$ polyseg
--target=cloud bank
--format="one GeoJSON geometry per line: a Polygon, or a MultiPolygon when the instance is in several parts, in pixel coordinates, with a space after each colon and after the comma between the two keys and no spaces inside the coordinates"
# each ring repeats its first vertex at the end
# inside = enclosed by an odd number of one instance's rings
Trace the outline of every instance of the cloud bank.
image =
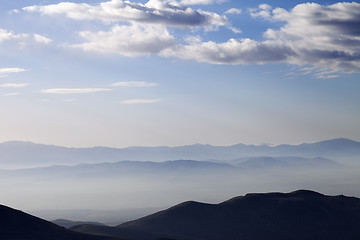
{"type": "Polygon", "coordinates": [[[360,3],[339,3],[328,6],[322,6],[318,4],[312,3],[299,4],[290,11],[280,8],[272,9],[272,7],[266,4],[261,4],[257,10],[253,9],[249,13],[254,17],[260,17],[272,21],[276,21],[285,22],[284,26],[279,29],[268,29],[264,34],[265,40],[261,42],[249,39],[231,39],[224,43],[216,43],[211,41],[179,46],[168,50],[164,52],[164,56],[178,57],[184,59],[194,59],[198,61],[217,64],[247,64],[254,63],[258,64],[282,62],[299,65],[311,65],[315,67],[343,71],[360,71],[360,3]]]}
{"type": "MultiPolygon", "coordinates": [[[[297,5],[291,10],[273,7],[267,4],[262,4],[257,8],[248,9],[248,13],[254,18],[260,18],[264,21],[277,22],[283,26],[276,28],[268,28],[263,35],[263,40],[256,40],[248,38],[231,38],[226,42],[205,41],[190,41],[182,44],[170,28],[184,28],[203,27],[209,30],[224,26],[236,33],[241,33],[238,29],[232,27],[227,18],[216,13],[195,10],[184,5],[201,4],[209,4],[217,2],[210,0],[184,0],[180,2],[174,1],[151,0],[144,4],[118,0],[112,0],[95,5],[65,2],[44,6],[31,6],[23,9],[27,11],[50,15],[62,14],[69,18],[80,20],[98,20],[111,24],[110,31],[82,31],[78,34],[83,39],[82,43],[70,44],[71,47],[95,52],[117,54],[132,57],[154,54],[166,57],[185,59],[214,64],[252,64],[285,63],[338,71],[359,72],[360,68],[360,4],[355,2],[344,2],[325,6],[314,3],[306,3],[297,5]]],[[[238,9],[230,9],[226,14],[238,14],[242,12],[238,9]]]]}

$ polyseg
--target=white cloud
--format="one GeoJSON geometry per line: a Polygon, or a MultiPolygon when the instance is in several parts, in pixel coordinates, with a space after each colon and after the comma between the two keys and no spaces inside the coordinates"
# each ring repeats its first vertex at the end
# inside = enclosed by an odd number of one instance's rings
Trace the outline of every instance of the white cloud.
{"type": "Polygon", "coordinates": [[[327,6],[323,6],[314,3],[300,4],[295,7],[290,11],[279,8],[273,9],[268,5],[260,5],[259,12],[254,11],[250,13],[254,16],[265,18],[271,21],[279,21],[284,22],[284,26],[279,29],[269,29],[264,33],[265,41],[257,41],[249,39],[232,39],[223,43],[208,42],[194,43],[165,50],[161,54],[168,57],[177,57],[185,59],[194,59],[198,61],[217,64],[244,64],[255,63],[260,64],[282,62],[299,65],[306,65],[324,69],[331,69],[337,71],[360,71],[360,4],[354,2],[350,3],[339,3],[327,6]]]}
{"type": "Polygon", "coordinates": [[[184,41],[188,43],[193,44],[201,43],[202,41],[202,40],[201,36],[197,35],[198,36],[188,36],[184,38],[184,41]]]}
{"type": "Polygon", "coordinates": [[[266,4],[260,4],[258,8],[250,8],[249,11],[251,16],[254,17],[260,17],[265,19],[269,19],[271,17],[271,13],[272,7],[270,5],[266,4]]]}
{"type": "Polygon", "coordinates": [[[112,86],[125,87],[151,87],[159,85],[156,83],[150,82],[152,83],[148,82],[134,81],[127,82],[123,81],[125,82],[117,82],[112,84],[112,86]]]}
{"type": "Polygon", "coordinates": [[[25,87],[29,85],[29,83],[3,83],[5,84],[0,84],[0,87],[9,88],[20,88],[25,87]]]}
{"type": "MultiPolygon", "coordinates": [[[[211,41],[202,42],[201,38],[186,38],[187,44],[182,45],[169,33],[168,27],[203,27],[207,30],[213,30],[223,25],[235,33],[241,33],[238,29],[232,27],[225,16],[221,16],[215,13],[192,9],[182,4],[214,3],[214,1],[206,0],[184,0],[180,2],[174,1],[150,0],[145,4],[119,0],[111,0],[97,5],[81,4],[65,2],[44,6],[32,6],[23,9],[27,11],[39,12],[47,15],[63,14],[70,18],[75,19],[101,20],[105,22],[120,24],[121,21],[129,24],[112,26],[110,30],[97,32],[85,31],[79,33],[85,42],[69,46],[89,51],[117,54],[132,57],[154,54],[185,59],[192,59],[202,62],[217,64],[254,64],[276,63],[280,62],[310,67],[333,69],[337,71],[360,71],[360,4],[355,2],[345,2],[324,6],[314,3],[299,4],[289,11],[281,8],[274,8],[267,4],[261,4],[258,8],[249,9],[250,16],[264,19],[282,26],[278,28],[270,28],[263,34],[264,41],[256,41],[248,38],[238,39],[230,39],[225,42],[219,43],[211,41]]],[[[226,13],[239,13],[238,9],[231,9],[226,13]]]]}
{"type": "Polygon", "coordinates": [[[12,93],[3,94],[6,96],[15,96],[21,94],[18,92],[10,92],[12,93]]]}
{"type": "Polygon", "coordinates": [[[161,101],[161,99],[127,99],[129,100],[125,100],[120,103],[124,104],[143,104],[156,103],[161,101]]]}
{"type": "Polygon", "coordinates": [[[202,26],[211,27],[211,25],[219,26],[223,26],[227,24],[227,20],[226,17],[213,13],[192,9],[184,6],[175,1],[150,0],[145,4],[119,0],[110,0],[112,1],[103,2],[97,5],[93,5],[82,3],[61,2],[57,4],[41,6],[36,5],[23,8],[23,10],[31,12],[38,12],[42,14],[50,15],[63,14],[69,18],[79,20],[99,20],[110,23],[119,22],[136,22],[150,24],[159,24],[168,26],[185,27],[193,27],[202,26]]]}
{"type": "Polygon", "coordinates": [[[232,8],[228,10],[224,13],[227,14],[241,14],[242,12],[242,10],[240,9],[234,8],[232,8]]]}
{"type": "Polygon", "coordinates": [[[18,9],[14,9],[10,11],[9,12],[10,16],[11,14],[15,14],[19,13],[19,10],[18,9]]]}
{"type": "Polygon", "coordinates": [[[27,46],[26,45],[30,42],[36,42],[44,44],[49,44],[52,40],[39,34],[32,34],[34,35],[24,33],[16,34],[11,31],[5,30],[7,29],[1,29],[0,27],[0,43],[1,43],[5,41],[14,41],[18,42],[21,47],[27,46]]]}
{"type": "Polygon", "coordinates": [[[217,3],[221,3],[227,1],[225,0],[182,0],[181,3],[185,5],[205,5],[212,4],[216,2],[217,3]]]}
{"type": "Polygon", "coordinates": [[[51,43],[52,41],[52,39],[46,37],[38,34],[34,34],[34,40],[37,42],[41,43],[46,44],[46,45],[51,43]]]}
{"type": "Polygon", "coordinates": [[[75,99],[64,99],[60,101],[64,102],[73,102],[77,100],[75,99]]]}
{"type": "Polygon", "coordinates": [[[20,68],[0,68],[0,75],[2,74],[17,73],[26,71],[26,69],[20,68]]]}
{"type": "Polygon", "coordinates": [[[197,43],[184,46],[180,46],[176,49],[169,49],[168,51],[164,51],[164,56],[172,56],[184,59],[194,59],[200,62],[206,62],[216,64],[243,64],[256,63],[260,64],[285,61],[290,56],[295,54],[289,47],[271,42],[259,42],[249,39],[231,39],[227,42],[219,44],[214,42],[209,42],[197,43]]]}
{"type": "Polygon", "coordinates": [[[93,51],[105,53],[114,53],[126,56],[132,57],[150,54],[157,54],[167,48],[172,47],[175,45],[174,39],[165,28],[158,25],[145,25],[133,24],[129,26],[115,26],[108,32],[92,32],[88,31],[80,33],[80,36],[84,38],[87,42],[80,44],[72,45],[72,47],[80,48],[86,51],[93,51]]]}
{"type": "Polygon", "coordinates": [[[15,34],[12,32],[7,31],[9,30],[3,29],[0,28],[0,43],[7,40],[18,39],[24,36],[25,35],[19,34],[15,34]]]}
{"type": "Polygon", "coordinates": [[[45,89],[41,90],[42,93],[59,94],[74,94],[89,93],[93,93],[98,92],[109,91],[113,89],[101,88],[54,88],[52,89],[45,89]]]}
{"type": "Polygon", "coordinates": [[[313,3],[299,4],[290,11],[279,8],[273,9],[271,18],[275,21],[285,21],[287,24],[278,30],[269,29],[265,32],[264,36],[273,41],[288,45],[298,54],[296,58],[289,59],[289,62],[301,65],[310,64],[315,66],[338,70],[360,70],[360,4],[355,2],[349,3],[344,2],[326,6],[313,3]]]}

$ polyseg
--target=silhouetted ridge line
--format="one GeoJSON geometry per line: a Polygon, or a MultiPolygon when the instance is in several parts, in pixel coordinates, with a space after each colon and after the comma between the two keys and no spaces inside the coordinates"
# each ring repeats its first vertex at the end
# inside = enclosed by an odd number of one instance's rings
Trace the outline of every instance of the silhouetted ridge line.
{"type": "Polygon", "coordinates": [[[301,240],[305,239],[334,240],[342,239],[353,240],[360,240],[360,199],[346,196],[327,196],[310,190],[300,190],[288,193],[253,193],[240,196],[218,204],[205,204],[194,202],[186,202],[165,210],[140,219],[117,226],[121,228],[172,235],[182,239],[221,240],[225,239],[238,240],[279,240],[286,239],[301,240]]]}
{"type": "Polygon", "coordinates": [[[112,237],[108,236],[98,236],[92,235],[76,232],[71,231],[52,223],[12,208],[0,205],[0,239],[3,240],[121,240],[121,238],[112,237]]]}

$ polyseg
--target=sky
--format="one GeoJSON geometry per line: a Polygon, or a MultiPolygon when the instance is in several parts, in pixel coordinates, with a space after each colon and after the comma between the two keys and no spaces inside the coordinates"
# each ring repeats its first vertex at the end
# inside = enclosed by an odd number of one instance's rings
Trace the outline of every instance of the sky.
{"type": "Polygon", "coordinates": [[[341,137],[360,140],[360,1],[315,1],[311,2],[293,1],[169,0],[131,1],[113,0],[53,1],[45,0],[1,0],[0,8],[0,142],[16,140],[73,147],[107,146],[114,147],[139,146],[174,146],[198,143],[215,145],[248,144],[297,144],[341,137]]]}

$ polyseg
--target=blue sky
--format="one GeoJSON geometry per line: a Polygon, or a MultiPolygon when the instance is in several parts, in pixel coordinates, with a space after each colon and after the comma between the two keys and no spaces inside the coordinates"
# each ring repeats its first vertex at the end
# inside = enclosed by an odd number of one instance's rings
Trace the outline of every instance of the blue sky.
{"type": "Polygon", "coordinates": [[[76,147],[99,146],[121,147],[139,145],[151,146],[166,145],[171,146],[198,143],[221,145],[240,143],[256,144],[269,143],[273,144],[311,142],[332,138],[345,137],[360,141],[360,35],[359,28],[360,2],[315,1],[309,4],[299,1],[229,1],[196,0],[168,1],[154,0],[148,1],[94,0],[82,1],[10,0],[1,2],[0,15],[0,141],[19,140],[76,147]]]}

